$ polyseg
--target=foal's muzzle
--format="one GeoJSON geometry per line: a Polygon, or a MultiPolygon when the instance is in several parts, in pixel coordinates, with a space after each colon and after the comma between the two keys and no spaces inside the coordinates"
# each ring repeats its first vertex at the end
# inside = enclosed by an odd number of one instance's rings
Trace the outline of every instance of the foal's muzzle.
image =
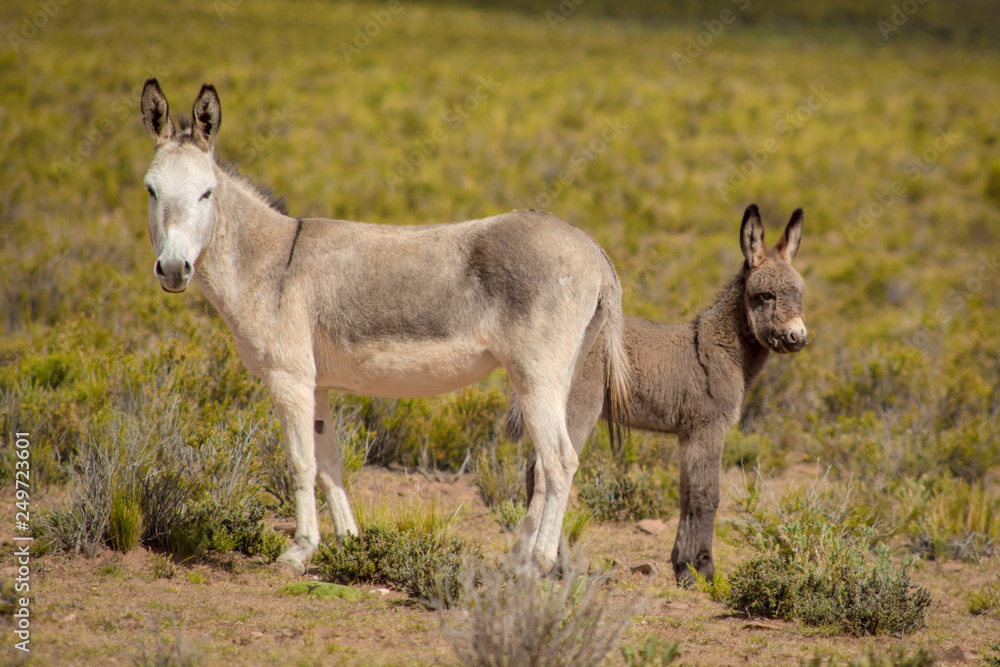
{"type": "Polygon", "coordinates": [[[797,352],[804,348],[810,341],[809,335],[801,318],[794,318],[786,323],[784,329],[775,338],[775,349],[780,352],[787,353],[792,353],[797,352]]]}
{"type": "Polygon", "coordinates": [[[157,259],[154,268],[154,272],[164,291],[175,293],[184,291],[190,281],[194,271],[193,265],[186,260],[177,258],[165,259],[157,259]]]}

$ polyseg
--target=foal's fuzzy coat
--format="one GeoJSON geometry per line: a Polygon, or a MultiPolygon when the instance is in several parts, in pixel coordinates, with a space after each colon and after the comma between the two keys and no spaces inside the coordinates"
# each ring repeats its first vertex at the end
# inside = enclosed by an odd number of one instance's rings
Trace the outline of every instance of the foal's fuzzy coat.
{"type": "MultiPolygon", "coordinates": [[[[675,577],[683,583],[691,579],[689,564],[710,580],[714,574],[712,547],[714,520],[719,502],[719,476],[724,433],[738,422],[744,395],[772,351],[783,353],[799,352],[809,341],[803,321],[802,300],[804,281],[791,264],[799,246],[803,217],[801,209],[794,212],[782,237],[772,249],[765,249],[763,228],[756,205],[749,206],[745,213],[741,229],[741,244],[746,262],[741,270],[720,293],[715,302],[690,322],[681,324],[660,324],[636,318],[625,319],[625,343],[633,374],[631,416],[622,426],[678,435],[680,452],[680,521],[672,555],[675,577]]],[[[602,413],[601,346],[599,341],[574,381],[567,410],[569,435],[580,453],[590,431],[602,413]]],[[[522,435],[518,400],[513,396],[506,422],[508,436],[516,440],[522,435]]],[[[528,498],[533,497],[533,459],[527,474],[528,498]]]]}
{"type": "Polygon", "coordinates": [[[216,89],[205,84],[194,104],[191,122],[175,129],[165,97],[154,78],[145,83],[141,101],[144,123],[157,148],[145,180],[150,195],[149,218],[151,239],[158,257],[153,269],[164,291],[179,292],[195,281],[233,332],[241,360],[268,385],[283,430],[296,489],[296,543],[279,558],[300,574],[320,541],[313,485],[318,477],[328,498],[338,536],[358,530],[342,485],[342,455],[332,427],[328,390],[391,397],[429,396],[459,389],[502,364],[518,397],[538,453],[535,503],[530,504],[518,544],[521,554],[546,570],[555,562],[564,511],[578,459],[566,429],[565,410],[572,378],[603,330],[602,395],[609,394],[609,410],[619,422],[627,405],[628,369],[622,342],[621,285],[607,256],[588,235],[552,215],[523,210],[480,220],[434,226],[391,226],[312,218],[295,220],[274,207],[256,190],[215,163],[212,150],[222,117],[216,89]]]}

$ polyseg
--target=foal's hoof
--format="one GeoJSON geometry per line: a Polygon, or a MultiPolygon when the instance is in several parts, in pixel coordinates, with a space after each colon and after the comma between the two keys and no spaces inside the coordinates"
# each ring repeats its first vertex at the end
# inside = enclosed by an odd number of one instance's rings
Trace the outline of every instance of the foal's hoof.
{"type": "Polygon", "coordinates": [[[289,577],[295,577],[305,575],[305,568],[302,562],[294,558],[279,558],[275,564],[276,571],[280,574],[289,577]]]}

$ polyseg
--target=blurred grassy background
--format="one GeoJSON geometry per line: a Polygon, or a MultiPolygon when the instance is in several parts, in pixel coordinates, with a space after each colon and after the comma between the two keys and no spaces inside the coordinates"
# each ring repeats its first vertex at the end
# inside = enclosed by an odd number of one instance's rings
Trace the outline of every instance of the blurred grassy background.
{"type": "MultiPolygon", "coordinates": [[[[0,402],[5,452],[18,429],[35,433],[36,481],[59,484],[75,454],[109,412],[131,410],[137,386],[170,393],[182,404],[179,426],[190,443],[218,424],[258,420],[264,435],[277,429],[266,395],[237,361],[229,331],[196,289],[178,297],[162,293],[153,277],[143,177],[153,152],[137,108],[142,81],[156,75],[177,114],[187,112],[202,81],[215,83],[224,114],[217,154],[287,197],[292,214],[407,224],[461,220],[528,206],[543,207],[587,230],[607,249],[624,279],[626,312],[666,321],[691,318],[742,264],[737,229],[746,204],[760,204],[772,242],[796,206],[806,211],[805,235],[797,264],[807,281],[806,316],[814,341],[802,354],[772,360],[748,401],[743,423],[728,439],[726,461],[775,467],[817,458],[883,497],[903,479],[932,495],[953,481],[995,489],[1000,461],[1000,50],[1000,14],[989,0],[954,2],[582,2],[375,3],[195,1],[158,3],[4,2],[0,17],[7,38],[0,55],[0,320],[0,402]]],[[[499,416],[504,386],[494,377],[457,396],[378,406],[367,425],[404,433],[395,460],[456,467],[484,431],[480,405],[499,416]]],[[[630,458],[646,465],[669,466],[669,441],[636,435],[630,458]]]]}

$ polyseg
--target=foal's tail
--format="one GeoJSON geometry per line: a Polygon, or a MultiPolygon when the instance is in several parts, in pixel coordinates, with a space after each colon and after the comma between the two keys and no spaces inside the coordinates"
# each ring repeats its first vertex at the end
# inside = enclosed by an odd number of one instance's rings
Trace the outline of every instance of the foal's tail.
{"type": "Polygon", "coordinates": [[[617,454],[628,436],[630,421],[631,370],[624,344],[624,321],[621,303],[622,291],[619,279],[609,258],[605,255],[609,269],[609,279],[603,284],[599,295],[598,310],[603,308],[607,314],[605,328],[604,406],[602,415],[607,424],[609,437],[613,451],[617,454]]]}

